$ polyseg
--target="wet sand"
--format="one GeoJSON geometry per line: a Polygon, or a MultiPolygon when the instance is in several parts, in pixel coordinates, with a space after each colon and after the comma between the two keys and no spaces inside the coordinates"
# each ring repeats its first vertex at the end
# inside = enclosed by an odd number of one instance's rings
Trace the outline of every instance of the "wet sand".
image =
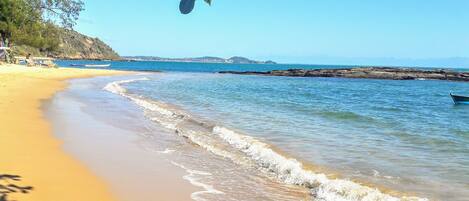
{"type": "MultiPolygon", "coordinates": [[[[53,124],[53,133],[64,142],[63,146],[65,151],[81,161],[95,173],[109,183],[112,194],[116,195],[121,201],[128,201],[143,200],[147,201],[168,200],[191,200],[191,194],[204,189],[192,185],[183,178],[187,173],[182,169],[175,166],[166,158],[165,154],[147,150],[144,143],[149,139],[144,136],[151,133],[164,133],[165,131],[156,127],[144,117],[141,110],[127,101],[120,100],[121,98],[97,88],[87,96],[92,100],[87,101],[75,95],[89,92],[85,88],[89,87],[94,88],[90,82],[84,82],[80,84],[71,84],[68,89],[55,95],[53,99],[44,104],[44,109],[46,116],[53,124]],[[95,97],[93,93],[98,93],[95,97]]],[[[155,147],[156,150],[164,151],[166,147],[155,147]]]]}
{"type": "Polygon", "coordinates": [[[50,124],[44,119],[40,107],[42,101],[51,97],[58,91],[63,89],[67,86],[64,80],[72,78],[89,77],[104,75],[124,74],[125,72],[101,70],[67,69],[61,68],[57,69],[29,68],[13,65],[1,65],[0,70],[0,174],[0,184],[5,185],[10,184],[10,188],[17,191],[0,195],[9,200],[35,200],[39,201],[50,200],[58,201],[75,200],[94,200],[98,201],[115,200],[113,195],[109,191],[106,183],[92,173],[89,169],[67,154],[62,149],[62,142],[51,136],[50,124]],[[18,187],[24,187],[24,193],[19,192],[18,187]]]}
{"type": "MultiPolygon", "coordinates": [[[[69,85],[68,79],[109,75],[125,74],[129,72],[108,71],[102,70],[29,68],[17,66],[0,66],[0,161],[0,185],[12,184],[11,189],[18,191],[0,195],[9,200],[48,200],[59,201],[94,200],[98,201],[115,200],[131,201],[140,200],[150,201],[155,200],[290,200],[293,197],[303,197],[304,192],[301,188],[299,195],[292,194],[289,188],[261,176],[253,175],[223,158],[219,158],[190,143],[185,139],[157,125],[145,116],[143,110],[123,97],[102,90],[102,86],[93,86],[100,88],[91,92],[85,90],[90,101],[85,101],[68,93],[74,85],[69,85]],[[109,95],[101,99],[93,96],[100,91],[109,95]],[[223,192],[216,189],[221,187],[223,192]]],[[[121,79],[121,76],[110,76],[109,79],[121,79]]],[[[87,86],[77,84],[78,90],[87,86]]]]}
{"type": "Polygon", "coordinates": [[[64,142],[63,146],[66,152],[78,159],[109,184],[112,193],[122,200],[126,201],[143,200],[147,201],[158,200],[194,200],[198,201],[209,200],[310,200],[308,189],[279,183],[273,178],[260,174],[257,170],[235,164],[228,158],[218,156],[193,143],[188,139],[154,122],[150,112],[124,97],[102,89],[109,83],[116,81],[142,78],[142,76],[113,76],[100,78],[72,80],[67,90],[57,93],[54,98],[44,104],[45,117],[52,122],[54,135],[64,142]]]}

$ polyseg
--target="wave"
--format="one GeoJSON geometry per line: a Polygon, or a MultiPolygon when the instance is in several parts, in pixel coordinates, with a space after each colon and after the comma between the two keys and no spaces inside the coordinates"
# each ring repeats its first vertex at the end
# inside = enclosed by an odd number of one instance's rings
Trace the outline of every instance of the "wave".
{"type": "Polygon", "coordinates": [[[366,186],[349,180],[328,178],[325,174],[311,171],[305,168],[301,162],[293,158],[289,158],[280,154],[272,149],[269,144],[263,142],[251,136],[245,135],[225,127],[219,125],[215,125],[193,118],[186,112],[175,108],[165,103],[149,99],[144,97],[128,93],[120,84],[149,79],[144,78],[142,79],[127,80],[109,83],[104,89],[128,98],[138,105],[145,109],[149,118],[167,128],[172,130],[179,135],[188,139],[192,142],[217,155],[230,159],[236,164],[253,166],[265,173],[269,175],[274,175],[278,180],[287,184],[298,185],[310,189],[312,196],[314,200],[331,201],[353,201],[364,200],[383,201],[416,200],[423,201],[429,199],[416,197],[398,197],[381,192],[379,189],[366,186]]]}
{"type": "Polygon", "coordinates": [[[224,193],[218,190],[217,190],[210,185],[200,182],[197,176],[209,176],[212,174],[211,173],[200,171],[194,170],[187,168],[184,166],[175,162],[170,162],[174,165],[180,168],[185,170],[188,174],[188,175],[183,176],[183,180],[184,179],[188,181],[193,185],[205,189],[202,191],[198,191],[191,194],[191,198],[194,200],[199,201],[206,201],[206,199],[202,198],[201,195],[206,194],[224,194],[224,193]]]}
{"type": "Polygon", "coordinates": [[[143,81],[149,80],[149,79],[145,77],[143,78],[142,78],[126,80],[112,82],[107,84],[103,89],[111,92],[117,94],[124,96],[126,96],[126,94],[127,90],[121,86],[121,84],[132,83],[132,82],[143,81]]]}

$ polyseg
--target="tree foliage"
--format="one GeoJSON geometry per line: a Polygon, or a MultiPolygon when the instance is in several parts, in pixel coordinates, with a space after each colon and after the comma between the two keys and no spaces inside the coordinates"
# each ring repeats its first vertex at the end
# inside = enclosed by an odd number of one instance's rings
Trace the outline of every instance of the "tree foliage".
{"type": "Polygon", "coordinates": [[[60,29],[58,25],[64,28],[72,28],[75,24],[81,11],[83,10],[83,2],[80,0],[0,0],[0,39],[5,43],[9,42],[18,45],[26,45],[38,48],[45,51],[51,51],[58,47],[59,43],[59,36],[60,29]]]}
{"type": "Polygon", "coordinates": [[[84,3],[80,0],[27,0],[33,9],[35,9],[42,14],[45,21],[52,21],[62,25],[64,27],[68,28],[72,28],[76,23],[78,19],[80,12],[84,10],[84,3]]]}

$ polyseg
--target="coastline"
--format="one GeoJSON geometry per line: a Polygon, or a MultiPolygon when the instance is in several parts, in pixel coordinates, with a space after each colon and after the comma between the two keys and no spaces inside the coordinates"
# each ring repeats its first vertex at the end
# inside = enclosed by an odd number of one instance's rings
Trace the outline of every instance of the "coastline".
{"type": "MultiPolygon", "coordinates": [[[[57,150],[79,165],[93,184],[76,189],[85,195],[97,195],[84,189],[99,187],[101,194],[111,195],[104,200],[116,198],[123,201],[144,200],[190,200],[218,199],[222,197],[253,200],[283,197],[305,199],[310,196],[321,198],[362,198],[366,197],[387,200],[425,200],[435,198],[431,190],[425,192],[404,187],[414,183],[379,168],[356,176],[346,170],[364,170],[358,165],[336,171],[333,166],[320,170],[324,164],[304,158],[302,154],[281,146],[290,141],[272,141],[245,128],[240,128],[229,121],[213,121],[205,113],[189,108],[180,108],[183,104],[176,100],[192,100],[191,96],[175,99],[161,99],[152,92],[166,90],[157,82],[168,80],[176,82],[181,79],[187,81],[189,75],[150,73],[80,79],[102,75],[121,74],[103,70],[71,69],[51,69],[16,67],[0,67],[0,113],[17,114],[16,125],[4,120],[7,115],[2,115],[1,122],[23,132],[20,138],[14,132],[9,136],[3,133],[5,125],[0,126],[0,134],[18,140],[14,148],[10,147],[13,158],[35,150],[34,143],[42,143],[43,138],[53,138],[58,145],[57,150]],[[23,110],[32,110],[25,100],[33,101],[39,102],[33,108],[39,108],[38,117],[52,135],[38,135],[39,140],[27,134],[38,132],[37,119],[24,118],[23,110]],[[34,128],[24,127],[30,124],[34,121],[34,128]],[[44,87],[51,91],[44,95],[44,87]],[[24,140],[34,142],[29,144],[23,143],[24,140]],[[23,152],[15,150],[26,148],[23,152]],[[394,189],[394,185],[403,186],[394,189]]],[[[0,166],[0,183],[3,173],[22,176],[23,181],[12,181],[15,185],[35,187],[30,193],[25,195],[13,194],[8,197],[17,200],[28,200],[40,188],[22,173],[7,172],[0,166]]],[[[54,166],[46,163],[47,171],[39,173],[48,176],[60,173],[54,166]]],[[[63,187],[75,186],[73,177],[66,183],[55,183],[63,187]]],[[[203,78],[233,77],[229,75],[209,74],[203,78]]],[[[41,197],[29,200],[61,199],[67,198],[41,197]]],[[[33,158],[44,163],[44,157],[38,154],[33,158]]],[[[250,76],[234,76],[236,83],[243,77],[249,80],[250,76]]],[[[14,167],[16,163],[6,163],[8,168],[14,167]]],[[[437,81],[416,82],[424,85],[437,81]]],[[[446,82],[452,86],[461,84],[457,82],[446,82]]],[[[171,90],[182,91],[179,87],[172,86],[171,90]]],[[[426,188],[431,189],[437,185],[427,184],[426,188]]],[[[222,107],[214,106],[215,110],[224,111],[222,107]]],[[[9,152],[0,148],[3,154],[9,152]]],[[[196,77],[195,81],[199,81],[201,77],[196,77]]],[[[189,82],[180,84],[187,86],[189,82]]],[[[28,166],[35,168],[35,164],[28,166]]]]}
{"type": "Polygon", "coordinates": [[[160,200],[189,201],[192,195],[205,190],[199,186],[194,186],[184,178],[188,173],[184,170],[174,166],[171,162],[177,158],[177,154],[164,151],[168,148],[164,142],[168,141],[173,135],[153,124],[146,119],[140,109],[120,97],[101,89],[108,80],[124,79],[128,77],[133,77],[138,75],[123,76],[111,76],[70,80],[66,89],[55,94],[43,104],[43,110],[46,120],[50,122],[53,135],[62,142],[62,150],[82,163],[96,175],[104,180],[112,193],[121,201],[128,201],[143,200],[147,201],[160,200]]]}
{"type": "Polygon", "coordinates": [[[197,119],[187,112],[169,103],[161,102],[127,92],[127,89],[121,86],[132,82],[147,81],[152,79],[146,77],[144,78],[117,81],[108,84],[105,89],[128,99],[143,108],[145,112],[151,114],[149,118],[172,131],[179,136],[190,140],[190,142],[217,156],[227,159],[231,162],[242,167],[255,167],[254,169],[273,177],[279,182],[289,185],[301,187],[311,191],[311,195],[320,199],[329,200],[351,200],[362,199],[385,200],[428,200],[425,198],[416,197],[414,193],[406,191],[403,192],[373,184],[373,182],[362,182],[358,180],[343,179],[323,172],[324,171],[317,172],[315,166],[298,160],[280,151],[276,147],[250,136],[223,126],[197,119]],[[207,131],[212,134],[209,138],[203,134],[207,131]],[[176,121],[173,117],[177,117],[176,121]]]}
{"type": "Polygon", "coordinates": [[[257,171],[248,169],[243,166],[234,165],[230,159],[220,157],[198,146],[187,139],[175,134],[173,130],[154,123],[145,109],[123,97],[102,89],[113,83],[128,79],[141,80],[150,74],[132,76],[104,77],[71,80],[68,88],[56,94],[43,105],[46,119],[52,122],[52,130],[55,136],[62,141],[65,152],[82,162],[100,177],[109,182],[111,190],[121,201],[146,200],[219,200],[223,198],[239,200],[278,200],[276,198],[283,200],[309,200],[309,191],[301,187],[288,185],[274,180],[257,171]]]}
{"type": "Polygon", "coordinates": [[[0,134],[1,138],[0,147],[0,172],[3,176],[2,183],[13,184],[19,187],[32,187],[25,189],[25,193],[13,193],[5,194],[9,200],[94,200],[98,201],[115,200],[114,196],[110,193],[106,184],[78,161],[71,157],[62,150],[62,142],[52,135],[50,125],[45,119],[41,110],[42,101],[51,98],[54,94],[67,86],[66,79],[111,75],[125,74],[129,72],[117,71],[61,68],[55,69],[35,68],[12,65],[1,65],[0,70],[0,119],[0,134]]]}

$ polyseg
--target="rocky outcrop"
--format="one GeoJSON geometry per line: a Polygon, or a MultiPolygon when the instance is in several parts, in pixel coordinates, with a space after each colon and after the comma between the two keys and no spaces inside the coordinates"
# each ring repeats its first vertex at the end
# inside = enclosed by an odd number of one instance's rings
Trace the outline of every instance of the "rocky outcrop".
{"type": "Polygon", "coordinates": [[[56,58],[71,59],[119,59],[120,57],[112,48],[99,39],[86,36],[75,31],[69,30],[63,30],[63,34],[61,34],[61,42],[57,51],[52,52],[51,55],[56,58]]]}
{"type": "Polygon", "coordinates": [[[121,57],[109,46],[99,39],[86,36],[75,31],[62,29],[61,28],[59,36],[59,47],[55,50],[51,52],[45,52],[39,49],[23,45],[19,46],[15,46],[13,50],[16,55],[20,56],[24,56],[28,54],[32,54],[34,56],[52,57],[60,59],[78,59],[101,60],[106,59],[113,60],[117,60],[121,57]]]}
{"type": "Polygon", "coordinates": [[[222,71],[218,73],[224,73],[248,75],[282,76],[303,77],[329,77],[352,78],[383,79],[396,80],[414,80],[423,79],[440,80],[463,81],[469,81],[469,73],[463,72],[456,72],[448,70],[444,70],[440,69],[436,70],[425,70],[410,68],[374,67],[364,67],[360,68],[332,69],[298,69],[280,70],[276,70],[265,72],[245,71],[247,72],[226,71],[222,71]]]}

